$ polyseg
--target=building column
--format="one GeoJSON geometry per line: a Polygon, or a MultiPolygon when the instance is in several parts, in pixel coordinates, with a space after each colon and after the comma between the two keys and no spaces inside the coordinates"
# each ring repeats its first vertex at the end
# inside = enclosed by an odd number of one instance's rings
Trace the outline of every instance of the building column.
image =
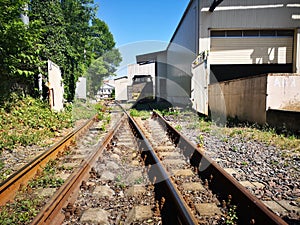
{"type": "Polygon", "coordinates": [[[299,27],[296,31],[295,40],[295,62],[294,60],[295,64],[295,71],[293,71],[300,74],[300,29],[299,27]]]}

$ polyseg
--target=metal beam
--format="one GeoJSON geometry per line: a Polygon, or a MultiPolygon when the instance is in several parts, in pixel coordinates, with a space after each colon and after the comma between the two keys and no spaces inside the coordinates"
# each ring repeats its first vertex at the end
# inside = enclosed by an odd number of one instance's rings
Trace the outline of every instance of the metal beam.
{"type": "Polygon", "coordinates": [[[210,12],[213,12],[216,7],[222,2],[224,1],[222,0],[214,0],[209,9],[210,12]]]}

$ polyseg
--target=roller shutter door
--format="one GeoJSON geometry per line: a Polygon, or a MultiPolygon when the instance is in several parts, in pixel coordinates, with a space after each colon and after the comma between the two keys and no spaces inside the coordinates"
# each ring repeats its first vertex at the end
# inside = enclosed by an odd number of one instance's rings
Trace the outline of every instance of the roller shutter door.
{"type": "Polygon", "coordinates": [[[293,62],[293,37],[236,37],[232,38],[228,37],[211,37],[211,47],[209,55],[209,60],[210,64],[220,65],[229,64],[287,64],[293,62]]]}

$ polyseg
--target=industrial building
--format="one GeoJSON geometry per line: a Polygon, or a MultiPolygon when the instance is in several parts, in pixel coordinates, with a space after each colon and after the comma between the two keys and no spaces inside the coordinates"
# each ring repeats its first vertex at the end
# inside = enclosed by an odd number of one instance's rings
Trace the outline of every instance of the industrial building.
{"type": "Polygon", "coordinates": [[[119,77],[114,79],[115,87],[115,98],[116,100],[121,102],[125,102],[131,99],[131,97],[129,96],[132,91],[131,87],[133,83],[133,80],[135,76],[144,75],[148,76],[149,75],[152,79],[152,83],[153,93],[155,90],[155,64],[149,62],[145,64],[131,64],[127,65],[127,75],[125,76],[119,77]]]}
{"type": "MultiPolygon", "coordinates": [[[[219,82],[271,73],[278,73],[295,76],[300,73],[300,3],[295,0],[254,0],[248,1],[230,0],[191,0],[174,33],[166,50],[161,52],[140,55],[136,57],[138,63],[156,62],[156,96],[167,100],[173,104],[192,105],[195,110],[206,115],[209,113],[209,85],[219,82]]],[[[300,84],[296,84],[299,88],[300,84]]]]}

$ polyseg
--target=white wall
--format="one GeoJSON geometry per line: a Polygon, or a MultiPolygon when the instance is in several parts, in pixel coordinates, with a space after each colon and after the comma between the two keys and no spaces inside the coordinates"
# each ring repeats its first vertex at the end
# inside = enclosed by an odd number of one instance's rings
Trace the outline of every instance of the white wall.
{"type": "Polygon", "coordinates": [[[267,82],[267,99],[266,110],[270,109],[289,110],[294,110],[295,106],[297,105],[299,109],[300,103],[300,89],[299,91],[300,83],[300,74],[269,74],[267,82]]]}
{"type": "Polygon", "coordinates": [[[48,60],[48,73],[49,85],[48,83],[49,91],[49,98],[51,110],[52,109],[56,111],[59,111],[63,109],[63,105],[64,99],[63,94],[64,96],[64,90],[63,81],[61,76],[61,72],[59,66],[52,62],[53,61],[48,60]]]}
{"type": "Polygon", "coordinates": [[[79,99],[85,99],[87,98],[86,87],[86,78],[84,77],[79,77],[77,82],[76,85],[75,93],[75,97],[79,99]]]}
{"type": "Polygon", "coordinates": [[[295,42],[294,46],[295,44],[294,59],[294,63],[295,65],[294,70],[296,73],[300,73],[300,28],[298,28],[295,35],[295,42]]]}
{"type": "Polygon", "coordinates": [[[129,79],[126,77],[123,78],[115,79],[114,84],[115,82],[115,99],[119,101],[126,101],[128,100],[127,91],[127,87],[129,84],[129,79]]]}
{"type": "Polygon", "coordinates": [[[209,78],[208,80],[208,75],[206,72],[206,68],[205,62],[202,62],[202,63],[194,67],[192,70],[193,75],[191,85],[191,91],[192,89],[191,95],[191,99],[193,106],[193,107],[196,111],[206,115],[208,115],[208,93],[207,93],[209,78]]]}

